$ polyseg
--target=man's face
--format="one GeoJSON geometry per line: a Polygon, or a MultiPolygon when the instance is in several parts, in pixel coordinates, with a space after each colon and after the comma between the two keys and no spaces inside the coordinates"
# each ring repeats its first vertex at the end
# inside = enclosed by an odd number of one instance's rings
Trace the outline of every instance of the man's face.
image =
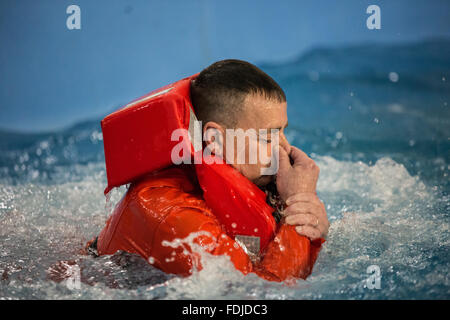
{"type": "MultiPolygon", "coordinates": [[[[243,129],[243,131],[250,129],[254,129],[258,135],[261,129],[265,129],[267,133],[267,137],[257,136],[257,141],[251,142],[249,138],[245,138],[245,149],[237,144],[235,139],[232,159],[227,155],[227,161],[242,174],[257,185],[261,187],[266,185],[274,179],[275,175],[262,175],[262,169],[271,167],[271,163],[264,162],[259,156],[261,152],[265,152],[269,158],[271,157],[275,147],[283,147],[286,151],[290,152],[290,146],[285,136],[284,131],[288,124],[287,113],[287,103],[274,100],[270,100],[261,95],[249,94],[245,99],[242,114],[236,115],[238,120],[235,129],[243,129]],[[258,154],[256,161],[250,161],[250,153],[255,151],[251,147],[251,143],[256,143],[258,154]],[[279,135],[278,143],[273,135],[271,135],[271,129],[278,129],[279,135]],[[245,159],[244,163],[239,163],[238,158],[245,159]]],[[[224,144],[224,152],[227,154],[227,135],[225,135],[224,144]]]]}

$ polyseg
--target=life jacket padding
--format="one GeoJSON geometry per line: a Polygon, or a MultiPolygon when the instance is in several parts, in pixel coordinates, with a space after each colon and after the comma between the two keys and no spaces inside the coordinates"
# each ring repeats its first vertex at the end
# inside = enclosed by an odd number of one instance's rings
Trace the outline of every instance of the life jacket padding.
{"type": "Polygon", "coordinates": [[[203,192],[203,197],[205,201],[225,228],[226,233],[233,239],[239,235],[258,237],[260,242],[260,252],[264,250],[273,237],[276,229],[276,223],[272,213],[274,209],[266,203],[266,194],[253,183],[228,164],[222,164],[214,162],[214,156],[209,156],[208,161],[205,156],[203,164],[195,164],[198,179],[203,192]],[[212,164],[205,164],[206,161],[212,164]]]}
{"type": "Polygon", "coordinates": [[[274,236],[276,224],[272,214],[274,209],[266,203],[266,195],[254,184],[227,163],[219,164],[212,160],[214,156],[210,156],[210,161],[202,161],[202,149],[198,150],[198,142],[195,149],[190,139],[191,133],[184,135],[181,140],[171,141],[172,132],[177,129],[183,129],[187,132],[192,132],[193,124],[196,120],[190,97],[190,84],[197,74],[152,92],[108,116],[101,122],[102,126],[108,186],[105,190],[105,194],[115,187],[132,182],[144,175],[173,165],[171,157],[173,148],[180,143],[187,143],[185,150],[190,150],[189,155],[183,155],[184,159],[190,158],[195,165],[198,180],[206,203],[212,210],[225,231],[233,239],[239,235],[259,238],[260,252],[264,249],[274,236]]]}
{"type": "MultiPolygon", "coordinates": [[[[105,160],[108,185],[105,190],[105,194],[115,187],[129,183],[147,173],[168,167],[172,165],[171,152],[174,146],[180,142],[171,140],[172,132],[178,128],[189,129],[190,117],[192,107],[190,99],[190,82],[199,74],[196,74],[154,91],[130,103],[121,109],[105,117],[101,122],[103,136],[105,160]]],[[[189,142],[189,137],[184,137],[182,141],[189,142]]],[[[191,149],[190,144],[186,148],[191,149]]]]}

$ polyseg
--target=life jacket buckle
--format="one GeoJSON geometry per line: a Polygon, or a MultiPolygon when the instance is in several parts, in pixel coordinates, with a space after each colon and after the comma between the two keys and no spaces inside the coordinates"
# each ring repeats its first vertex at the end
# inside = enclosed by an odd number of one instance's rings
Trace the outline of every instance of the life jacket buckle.
{"type": "Polygon", "coordinates": [[[259,256],[260,248],[260,238],[255,236],[237,235],[235,237],[235,241],[240,245],[249,257],[252,262],[254,263],[259,262],[260,254],[259,256]]]}

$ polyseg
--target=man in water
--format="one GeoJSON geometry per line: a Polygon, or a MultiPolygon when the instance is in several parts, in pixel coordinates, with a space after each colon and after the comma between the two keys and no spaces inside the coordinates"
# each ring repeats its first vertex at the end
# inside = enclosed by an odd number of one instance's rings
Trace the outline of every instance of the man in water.
{"type": "Polygon", "coordinates": [[[126,195],[118,205],[98,238],[89,247],[99,254],[113,254],[117,249],[139,254],[156,267],[166,272],[187,275],[191,273],[197,257],[176,251],[166,242],[198,232],[205,232],[209,235],[196,242],[213,255],[228,255],[235,267],[244,273],[254,272],[268,280],[281,281],[291,277],[306,277],[311,271],[322,242],[328,232],[329,224],[324,205],[316,195],[316,185],[320,169],[304,152],[288,143],[284,131],[288,125],[286,96],[283,91],[273,79],[255,66],[247,62],[238,60],[223,60],[215,63],[203,70],[192,83],[190,89],[191,100],[197,117],[203,124],[202,130],[206,137],[205,146],[218,145],[222,151],[218,154],[246,178],[278,200],[277,206],[278,233],[259,262],[250,261],[248,253],[227,234],[206,204],[199,189],[192,166],[173,166],[146,177],[132,184],[126,195]],[[268,134],[258,139],[258,148],[266,148],[272,156],[275,152],[279,154],[278,171],[269,174],[262,174],[272,163],[237,161],[240,156],[249,157],[252,149],[251,142],[246,139],[244,149],[233,143],[234,150],[227,150],[227,129],[255,130],[266,129],[268,134]],[[303,260],[296,256],[305,249],[304,242],[297,241],[296,234],[308,237],[311,254],[303,260]],[[145,239],[134,237],[136,233],[147,235],[145,239]],[[211,136],[208,132],[218,133],[211,136]]]}
{"type": "MultiPolygon", "coordinates": [[[[325,209],[322,203],[316,195],[316,185],[319,174],[319,167],[305,153],[296,147],[290,145],[286,138],[284,131],[288,125],[286,96],[283,91],[276,82],[261,70],[249,63],[237,60],[223,60],[215,63],[202,71],[191,87],[191,96],[197,117],[203,124],[203,132],[212,129],[220,132],[224,139],[223,144],[224,154],[227,154],[226,129],[235,129],[239,128],[245,131],[249,129],[266,129],[268,133],[273,129],[279,129],[279,169],[277,175],[261,175],[262,167],[269,167],[258,161],[255,165],[246,161],[241,165],[237,159],[241,153],[248,156],[250,147],[248,142],[245,146],[245,150],[238,150],[235,143],[234,159],[226,159],[231,165],[251,181],[261,188],[267,187],[269,183],[276,181],[276,188],[282,200],[299,203],[287,207],[284,213],[286,223],[297,225],[297,232],[312,239],[326,237],[329,225],[325,209]]],[[[269,134],[266,141],[270,148],[271,140],[269,134]]],[[[206,144],[213,143],[207,140],[206,144]]]]}

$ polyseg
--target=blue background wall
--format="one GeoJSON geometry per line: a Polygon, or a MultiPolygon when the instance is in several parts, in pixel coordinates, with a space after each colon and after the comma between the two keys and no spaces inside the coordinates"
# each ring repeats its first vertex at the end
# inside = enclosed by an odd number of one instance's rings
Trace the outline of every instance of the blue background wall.
{"type": "Polygon", "coordinates": [[[214,61],[226,58],[244,59],[256,64],[283,62],[294,59],[309,49],[319,46],[331,47],[359,43],[369,44],[410,42],[432,37],[450,37],[450,1],[352,1],[207,1],[141,1],[38,0],[1,0],[0,5],[0,37],[2,41],[0,48],[0,128],[24,131],[46,131],[62,128],[84,119],[102,116],[113,109],[153,89],[199,71],[214,61]],[[368,30],[366,26],[366,9],[372,3],[381,7],[382,30],[368,30]],[[81,30],[68,30],[66,26],[66,9],[71,3],[81,7],[81,30]]]}

